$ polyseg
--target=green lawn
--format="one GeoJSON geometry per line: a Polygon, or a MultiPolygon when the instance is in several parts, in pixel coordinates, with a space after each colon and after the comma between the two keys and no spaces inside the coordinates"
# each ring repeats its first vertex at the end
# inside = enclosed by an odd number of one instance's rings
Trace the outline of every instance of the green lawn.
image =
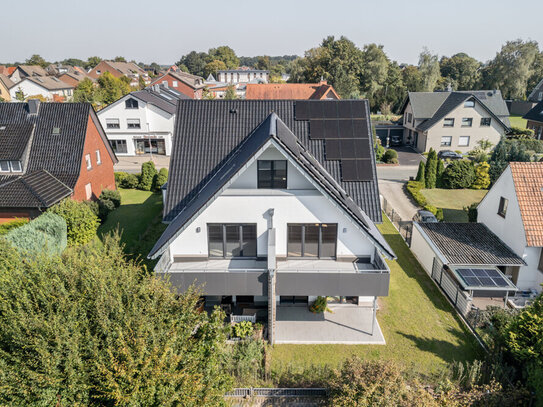
{"type": "Polygon", "coordinates": [[[166,226],[161,223],[162,203],[162,195],[150,192],[131,189],[120,189],[121,197],[121,206],[109,214],[108,218],[104,224],[99,227],[98,234],[100,237],[105,234],[118,228],[121,233],[121,240],[125,245],[125,252],[135,257],[140,256],[143,260],[166,226]]]}
{"type": "Polygon", "coordinates": [[[511,115],[509,118],[511,126],[515,127],[526,128],[527,120],[522,118],[522,116],[511,115]]]}
{"type": "Polygon", "coordinates": [[[479,203],[488,191],[484,190],[460,189],[461,190],[441,189],[435,188],[437,189],[425,189],[421,190],[422,193],[426,198],[429,204],[439,208],[443,208],[444,221],[451,222],[468,222],[467,213],[463,211],[463,208],[470,205],[475,202],[479,203]]]}
{"type": "Polygon", "coordinates": [[[272,352],[272,373],[289,368],[294,372],[305,367],[324,365],[335,367],[350,355],[355,354],[367,359],[393,359],[404,365],[411,372],[425,376],[429,379],[437,377],[450,362],[471,360],[481,356],[481,351],[473,337],[462,324],[455,312],[421,267],[387,217],[379,228],[398,257],[398,261],[388,261],[391,272],[390,291],[389,296],[380,299],[380,307],[377,317],[387,343],[383,346],[379,345],[274,345],[272,352]]]}

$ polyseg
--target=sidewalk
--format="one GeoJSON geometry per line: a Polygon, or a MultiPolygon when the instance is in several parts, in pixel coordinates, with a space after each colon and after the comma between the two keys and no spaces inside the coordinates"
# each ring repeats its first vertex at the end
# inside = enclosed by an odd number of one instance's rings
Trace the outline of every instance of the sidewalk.
{"type": "MultiPolygon", "coordinates": [[[[114,171],[122,171],[130,173],[139,173],[141,170],[141,166],[143,163],[151,160],[151,155],[146,153],[145,155],[133,156],[117,156],[119,162],[114,165],[114,171]]],[[[169,167],[170,157],[162,155],[157,155],[153,154],[152,159],[157,169],[169,167]]]]}

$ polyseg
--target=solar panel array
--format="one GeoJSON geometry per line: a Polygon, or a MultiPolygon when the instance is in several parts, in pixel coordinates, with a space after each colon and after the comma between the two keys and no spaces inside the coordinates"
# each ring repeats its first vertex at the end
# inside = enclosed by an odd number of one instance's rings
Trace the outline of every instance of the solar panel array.
{"type": "Polygon", "coordinates": [[[341,175],[343,181],[368,181],[373,179],[371,156],[371,139],[369,132],[368,119],[365,101],[325,101],[297,101],[296,106],[296,120],[309,120],[309,138],[315,140],[324,140],[325,154],[326,160],[341,160],[341,175]]]}
{"type": "Polygon", "coordinates": [[[491,287],[502,288],[509,287],[510,285],[508,281],[495,269],[470,269],[465,268],[461,269],[457,269],[456,271],[464,281],[466,284],[466,286],[473,287],[478,287],[493,288],[491,287]]]}

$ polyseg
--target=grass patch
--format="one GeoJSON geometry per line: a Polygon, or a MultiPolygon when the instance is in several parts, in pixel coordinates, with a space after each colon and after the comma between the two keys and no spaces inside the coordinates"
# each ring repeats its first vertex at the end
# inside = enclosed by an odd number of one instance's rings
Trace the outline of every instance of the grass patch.
{"type": "Polygon", "coordinates": [[[398,261],[388,261],[391,275],[389,296],[379,299],[380,308],[377,317],[387,343],[385,346],[375,345],[274,345],[272,352],[272,376],[287,369],[295,371],[312,366],[319,367],[326,366],[335,368],[347,357],[354,354],[364,359],[382,359],[395,360],[415,374],[419,374],[430,380],[441,374],[450,362],[472,360],[481,355],[479,346],[470,332],[466,329],[453,309],[422,268],[390,221],[384,215],[384,223],[378,227],[398,257],[398,261]]]}
{"type": "Polygon", "coordinates": [[[509,117],[511,127],[512,126],[513,127],[526,128],[527,120],[522,118],[522,116],[514,115],[513,115],[509,117]]]}
{"type": "MultiPolygon", "coordinates": [[[[118,228],[121,235],[121,241],[125,246],[125,252],[133,257],[140,257],[144,260],[148,253],[166,226],[161,223],[162,203],[162,196],[148,191],[143,191],[131,189],[120,189],[121,197],[121,206],[110,213],[105,223],[101,225],[98,231],[99,237],[118,228]]],[[[149,263],[145,260],[144,263],[149,263]]]]}
{"type": "Polygon", "coordinates": [[[427,200],[429,204],[438,207],[443,208],[444,221],[449,222],[468,222],[467,213],[463,212],[463,207],[468,206],[475,202],[479,203],[485,195],[488,190],[458,189],[454,190],[450,189],[423,189],[421,192],[427,200]]]}

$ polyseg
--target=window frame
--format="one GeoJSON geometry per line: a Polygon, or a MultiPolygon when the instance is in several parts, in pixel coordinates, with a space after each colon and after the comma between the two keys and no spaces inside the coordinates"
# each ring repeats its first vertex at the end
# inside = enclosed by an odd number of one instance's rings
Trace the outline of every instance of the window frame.
{"type": "Polygon", "coordinates": [[[288,189],[288,160],[257,160],[257,189],[288,189]],[[261,186],[261,170],[261,165],[265,162],[269,162],[271,167],[270,169],[271,177],[271,181],[270,179],[271,186],[267,187],[261,186]],[[275,167],[277,162],[285,162],[285,167],[284,171],[285,171],[284,187],[281,179],[281,186],[276,186],[275,184],[280,181],[276,181],[276,177],[275,175],[276,171],[275,167]]]}
{"type": "Polygon", "coordinates": [[[443,127],[454,127],[455,121],[455,119],[453,118],[444,118],[443,127]],[[452,122],[450,123],[452,124],[448,124],[448,121],[452,122]]]}
{"type": "Polygon", "coordinates": [[[96,151],[95,149],[96,161],[97,165],[101,165],[102,163],[100,151],[98,148],[96,151]]]}
{"type": "Polygon", "coordinates": [[[336,223],[287,223],[286,233],[287,235],[286,240],[287,246],[286,255],[287,259],[337,259],[338,235],[338,231],[339,225],[336,223]],[[317,256],[306,256],[305,245],[305,226],[318,226],[319,230],[317,256]],[[336,230],[334,244],[334,253],[332,257],[326,256],[322,256],[322,246],[323,242],[322,238],[323,234],[323,225],[334,226],[336,230]],[[293,256],[289,255],[288,245],[290,241],[289,238],[289,227],[295,227],[298,226],[302,227],[301,234],[301,256],[293,256]]]}
{"type": "Polygon", "coordinates": [[[442,136],[440,142],[440,146],[443,147],[450,147],[452,144],[452,136],[442,136]],[[449,139],[448,143],[444,143],[443,140],[444,139],[449,139]]]}
{"type": "Polygon", "coordinates": [[[490,127],[491,125],[492,118],[488,117],[482,117],[480,121],[480,127],[490,127]],[[485,123],[488,121],[488,124],[485,123]]]}
{"type": "Polygon", "coordinates": [[[106,118],[106,128],[109,129],[120,129],[120,119],[116,118],[106,118]]]}
{"type": "Polygon", "coordinates": [[[11,168],[9,160],[0,160],[0,172],[5,173],[11,172],[11,168]],[[6,169],[2,169],[1,163],[2,164],[4,164],[6,169]]]}
{"type": "Polygon", "coordinates": [[[10,160],[9,163],[9,167],[11,171],[11,172],[16,173],[23,172],[22,167],[21,161],[17,160],[10,160]],[[18,167],[18,169],[15,169],[14,164],[15,163],[17,163],[18,167]]]}
{"type": "Polygon", "coordinates": [[[208,256],[209,259],[256,259],[258,256],[258,233],[257,223],[207,223],[207,234],[208,256]],[[231,227],[233,226],[237,226],[239,235],[239,248],[240,256],[227,256],[227,246],[226,231],[227,227],[231,227]],[[243,226],[253,226],[255,231],[255,238],[254,242],[255,246],[255,252],[254,256],[243,256],[243,245],[244,241],[243,236],[243,226]],[[222,256],[217,256],[211,255],[210,239],[210,226],[217,227],[221,227],[222,233],[222,256]]]}
{"type": "Polygon", "coordinates": [[[468,100],[467,99],[464,103],[464,108],[474,108],[475,106],[475,101],[472,99],[468,100]]]}
{"type": "Polygon", "coordinates": [[[141,120],[138,118],[127,118],[127,129],[141,129],[141,120]],[[130,123],[131,120],[135,122],[137,119],[137,124],[135,123],[130,123]]]}
{"type": "Polygon", "coordinates": [[[473,125],[473,118],[471,117],[463,117],[462,119],[461,126],[466,128],[468,127],[472,127],[473,125]],[[469,124],[465,124],[466,121],[470,123],[469,124]]]}
{"type": "Polygon", "coordinates": [[[85,157],[86,164],[86,168],[87,170],[91,170],[92,169],[92,165],[91,156],[90,154],[86,154],[85,157]]]}
{"type": "Polygon", "coordinates": [[[110,145],[115,154],[126,154],[128,153],[127,144],[127,140],[125,139],[109,139],[110,145]],[[124,144],[124,150],[126,151],[118,151],[118,143],[120,144],[124,144]]]}
{"type": "Polygon", "coordinates": [[[498,210],[497,214],[503,218],[507,217],[506,216],[507,211],[508,207],[508,199],[502,196],[500,198],[498,210]]]}
{"type": "Polygon", "coordinates": [[[125,100],[125,109],[138,109],[139,107],[139,102],[135,99],[132,97],[125,100]],[[134,105],[133,101],[134,103],[135,101],[135,107],[134,105]]]}
{"type": "Polygon", "coordinates": [[[471,139],[470,141],[471,136],[459,136],[458,145],[460,147],[469,147],[470,143],[471,139]],[[461,140],[467,138],[467,144],[461,144],[461,140]]]}

